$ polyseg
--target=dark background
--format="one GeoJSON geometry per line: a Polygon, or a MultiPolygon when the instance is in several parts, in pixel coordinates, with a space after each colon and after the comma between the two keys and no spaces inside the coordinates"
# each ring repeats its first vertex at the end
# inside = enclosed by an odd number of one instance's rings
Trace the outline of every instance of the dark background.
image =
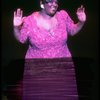
{"type": "MultiPolygon", "coordinates": [[[[98,100],[98,78],[98,70],[99,62],[98,64],[99,56],[99,35],[98,30],[99,12],[99,0],[58,0],[61,2],[59,3],[60,9],[65,9],[69,14],[74,21],[77,22],[76,11],[78,7],[82,4],[84,5],[86,11],[87,19],[87,20],[84,26],[80,32],[76,35],[72,37],[69,37],[68,42],[69,48],[73,56],[76,60],[75,61],[80,63],[84,66],[80,66],[82,67],[77,69],[81,71],[79,72],[85,75],[82,76],[86,77],[89,76],[90,81],[92,78],[92,85],[93,83],[91,90],[92,94],[92,100],[98,100]],[[87,61],[89,65],[91,64],[92,66],[87,66],[87,61]]],[[[24,12],[25,17],[26,16],[30,14],[34,11],[39,10],[39,1],[37,0],[2,0],[1,7],[2,12],[1,21],[2,28],[1,33],[1,45],[2,51],[1,49],[2,55],[2,67],[3,79],[4,81],[4,77],[7,76],[7,70],[5,73],[5,71],[8,67],[8,65],[12,63],[14,60],[19,59],[23,59],[26,51],[27,49],[27,44],[24,45],[19,43],[14,37],[13,32],[13,13],[17,8],[21,8],[24,12]]],[[[10,70],[12,70],[13,71],[11,67],[10,70]]],[[[13,76],[12,73],[11,75],[13,76]]],[[[4,82],[3,84],[5,84],[4,82]]]]}

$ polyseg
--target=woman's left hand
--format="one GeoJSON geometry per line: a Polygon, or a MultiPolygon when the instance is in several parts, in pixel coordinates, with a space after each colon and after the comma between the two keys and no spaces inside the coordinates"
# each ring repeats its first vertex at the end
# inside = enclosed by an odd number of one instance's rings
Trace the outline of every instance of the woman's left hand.
{"type": "Polygon", "coordinates": [[[81,22],[85,22],[86,20],[85,8],[84,8],[82,4],[81,7],[78,8],[76,13],[79,21],[81,22]]]}

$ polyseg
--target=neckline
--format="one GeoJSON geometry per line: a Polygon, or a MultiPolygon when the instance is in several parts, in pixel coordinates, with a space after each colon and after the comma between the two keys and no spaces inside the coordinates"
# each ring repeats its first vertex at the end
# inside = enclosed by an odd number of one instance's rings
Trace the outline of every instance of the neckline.
{"type": "Polygon", "coordinates": [[[38,12],[34,12],[33,16],[32,16],[38,30],[46,31],[47,34],[47,31],[50,35],[54,35],[50,33],[53,32],[59,25],[59,23],[57,15],[58,11],[57,11],[55,15],[54,15],[57,21],[57,25],[54,26],[56,27],[51,28],[53,29],[48,30],[44,28],[40,28],[37,24],[37,20],[35,18],[35,14],[38,14],[40,12],[36,11],[38,12]]]}

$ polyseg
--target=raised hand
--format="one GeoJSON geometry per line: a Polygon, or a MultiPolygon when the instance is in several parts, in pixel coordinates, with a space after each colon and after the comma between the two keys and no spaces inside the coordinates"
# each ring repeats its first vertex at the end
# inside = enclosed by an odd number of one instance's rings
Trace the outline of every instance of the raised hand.
{"type": "Polygon", "coordinates": [[[79,21],[81,22],[85,22],[86,20],[85,8],[84,8],[82,4],[81,7],[78,8],[76,13],[79,21]]]}
{"type": "Polygon", "coordinates": [[[19,8],[15,11],[14,12],[13,25],[15,27],[20,27],[21,26],[23,22],[23,17],[22,19],[23,13],[23,11],[19,8]]]}

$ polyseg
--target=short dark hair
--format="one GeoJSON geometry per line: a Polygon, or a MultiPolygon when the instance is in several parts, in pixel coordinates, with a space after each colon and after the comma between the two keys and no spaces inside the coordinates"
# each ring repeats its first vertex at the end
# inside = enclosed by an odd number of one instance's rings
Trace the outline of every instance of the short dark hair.
{"type": "MultiPolygon", "coordinates": [[[[46,0],[40,0],[43,4],[46,3],[46,0]]],[[[56,0],[58,1],[60,0],[56,0]]]]}

